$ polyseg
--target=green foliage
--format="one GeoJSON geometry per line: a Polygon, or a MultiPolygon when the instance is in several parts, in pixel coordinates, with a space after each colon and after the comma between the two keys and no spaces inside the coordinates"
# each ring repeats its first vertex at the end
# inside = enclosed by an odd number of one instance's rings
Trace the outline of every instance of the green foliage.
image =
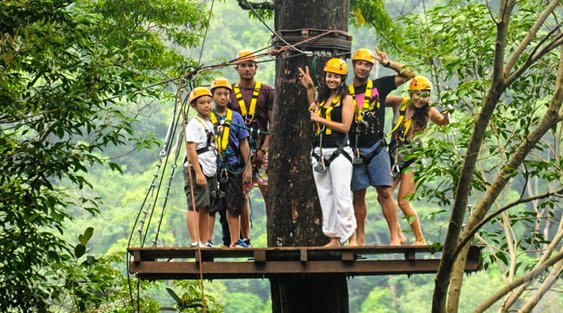
{"type": "Polygon", "coordinates": [[[205,302],[202,302],[202,295],[200,281],[179,281],[174,284],[186,291],[180,296],[172,288],[166,288],[166,289],[170,296],[174,299],[178,312],[192,313],[202,312],[205,303],[206,312],[215,313],[223,312],[221,306],[216,301],[214,296],[207,293],[205,295],[205,302]]]}
{"type": "MultiPolygon", "coordinates": [[[[134,132],[139,112],[133,103],[141,97],[151,98],[162,94],[159,88],[145,88],[150,83],[160,82],[164,77],[178,76],[186,62],[184,57],[164,45],[167,40],[183,47],[194,44],[205,25],[199,17],[202,9],[201,4],[195,1],[106,1],[46,1],[3,1],[0,7],[0,100],[3,104],[0,108],[0,190],[0,244],[4,249],[0,261],[0,311],[47,311],[49,301],[55,301],[62,288],[82,288],[61,283],[58,273],[75,257],[85,257],[85,244],[91,236],[90,230],[84,233],[79,245],[73,246],[63,241],[64,223],[71,218],[66,208],[75,207],[93,214],[98,212],[99,204],[95,197],[83,196],[72,198],[68,190],[59,188],[61,181],[67,180],[73,188],[81,189],[91,185],[84,177],[91,166],[106,163],[117,171],[120,167],[99,154],[108,146],[131,145],[141,147],[152,146],[155,140],[134,132]]],[[[85,288],[80,296],[86,298],[91,289],[85,288]]],[[[77,279],[78,284],[89,281],[77,279]]]]}
{"type": "Polygon", "coordinates": [[[361,307],[361,313],[387,313],[396,312],[396,310],[393,306],[391,302],[391,293],[389,289],[373,289],[368,296],[368,297],[364,302],[361,307]]]}
{"type": "Polygon", "coordinates": [[[240,292],[231,292],[227,300],[226,306],[225,313],[252,312],[260,312],[264,310],[264,304],[261,299],[257,296],[252,294],[240,292]]]}
{"type": "Polygon", "coordinates": [[[351,24],[357,27],[370,26],[374,28],[376,32],[376,34],[382,37],[385,44],[381,47],[392,48],[395,52],[405,50],[405,43],[402,36],[400,35],[402,32],[399,24],[394,23],[387,10],[386,9],[382,0],[352,0],[350,4],[351,19],[350,20],[351,24]]]}

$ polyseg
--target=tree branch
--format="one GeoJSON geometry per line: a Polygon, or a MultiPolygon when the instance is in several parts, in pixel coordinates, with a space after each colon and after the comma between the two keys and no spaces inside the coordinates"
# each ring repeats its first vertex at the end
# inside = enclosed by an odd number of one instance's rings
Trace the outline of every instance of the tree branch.
{"type": "Polygon", "coordinates": [[[563,99],[563,47],[560,52],[559,64],[557,74],[557,81],[555,86],[555,90],[548,108],[536,127],[532,130],[522,143],[517,147],[507,163],[503,166],[502,170],[488,189],[485,195],[472,213],[468,221],[465,233],[472,229],[485,217],[485,215],[502,190],[506,185],[514,172],[522,163],[527,155],[543,136],[556,122],[559,117],[558,113],[562,105],[563,99]]]}
{"type": "MultiPolygon", "coordinates": [[[[547,247],[544,252],[542,256],[536,265],[537,266],[547,261],[549,257],[559,243],[563,238],[563,219],[561,219],[556,234],[547,247]]],[[[516,290],[509,295],[501,307],[501,312],[507,312],[510,308],[517,300],[525,290],[529,284],[525,283],[516,290]]]]}
{"type": "Polygon", "coordinates": [[[560,0],[552,0],[551,2],[544,10],[540,15],[533,26],[529,30],[524,38],[514,52],[513,52],[504,68],[504,73],[509,73],[516,62],[526,48],[529,44],[536,36],[538,31],[542,26],[548,17],[555,9],[560,3],[560,0]]]}
{"type": "Polygon", "coordinates": [[[504,81],[503,66],[505,51],[507,30],[510,16],[515,4],[514,0],[509,0],[501,3],[499,10],[502,14],[502,20],[496,25],[497,29],[492,81],[489,89],[483,101],[481,112],[477,118],[473,132],[470,139],[456,189],[456,195],[442,254],[442,258],[435,281],[435,287],[433,295],[432,308],[432,312],[446,312],[447,289],[450,283],[449,281],[455,259],[452,254],[456,249],[459,241],[459,237],[467,208],[469,195],[473,179],[473,174],[483,141],[484,135],[494,110],[501,96],[506,88],[504,81]]]}
{"type": "Polygon", "coordinates": [[[465,246],[481,228],[493,219],[502,213],[511,208],[518,205],[536,200],[541,199],[547,198],[556,195],[563,195],[563,187],[558,190],[553,192],[549,192],[539,195],[531,197],[520,199],[516,201],[511,203],[504,207],[499,209],[491,214],[489,216],[482,220],[465,235],[462,238],[459,245],[452,256],[457,257],[463,246],[465,246]]]}
{"type": "Polygon", "coordinates": [[[537,50],[543,41],[548,38],[547,36],[536,46],[523,65],[512,73],[506,80],[506,84],[510,84],[515,80],[519,78],[522,74],[525,71],[533,64],[547,53],[561,45],[563,42],[563,33],[560,33],[547,45],[538,52],[537,50]]]}
{"type": "Polygon", "coordinates": [[[275,7],[273,3],[271,2],[266,1],[262,2],[250,2],[246,0],[237,0],[238,3],[240,8],[244,10],[252,10],[252,8],[256,9],[273,10],[274,10],[275,7]]]}
{"type": "Polygon", "coordinates": [[[529,299],[527,303],[517,312],[519,313],[527,313],[531,311],[555,282],[558,279],[559,275],[563,269],[563,261],[554,266],[544,281],[541,285],[535,292],[531,299],[529,299]]]}
{"type": "Polygon", "coordinates": [[[563,259],[563,251],[561,251],[550,259],[533,270],[513,281],[498,291],[478,306],[474,311],[474,313],[479,313],[483,312],[508,293],[519,286],[527,282],[530,282],[538,277],[549,267],[563,259]]]}

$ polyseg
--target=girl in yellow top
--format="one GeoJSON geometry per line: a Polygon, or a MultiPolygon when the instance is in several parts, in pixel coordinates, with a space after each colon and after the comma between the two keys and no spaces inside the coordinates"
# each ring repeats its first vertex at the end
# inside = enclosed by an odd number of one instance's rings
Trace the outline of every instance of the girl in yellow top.
{"type": "Polygon", "coordinates": [[[357,245],[355,238],[356,222],[350,190],[350,185],[352,177],[352,150],[349,143],[348,134],[354,114],[354,107],[352,98],[348,93],[345,81],[347,74],[347,66],[345,61],[337,58],[332,58],[327,61],[324,68],[325,75],[324,84],[319,91],[318,101],[315,97],[315,88],[308,69],[299,69],[301,82],[307,89],[307,93],[311,120],[316,123],[316,128],[312,154],[313,175],[321,207],[323,219],[322,226],[323,233],[331,239],[324,247],[336,247],[349,240],[350,245],[357,245]]]}
{"type": "MultiPolygon", "coordinates": [[[[416,188],[416,184],[413,177],[413,172],[408,170],[408,166],[414,162],[415,159],[403,160],[401,156],[406,154],[401,152],[411,144],[415,135],[422,132],[426,129],[429,120],[438,125],[447,125],[449,121],[448,113],[442,114],[435,108],[430,105],[429,98],[432,86],[430,81],[425,76],[416,76],[411,81],[409,87],[409,97],[388,96],[386,100],[389,105],[393,105],[395,112],[398,116],[392,129],[391,142],[389,146],[389,152],[391,161],[393,180],[393,191],[399,184],[398,199],[398,205],[409,222],[415,237],[415,241],[412,245],[422,245],[426,244],[417,213],[412,206],[409,199],[413,194],[416,188]]],[[[401,230],[399,235],[402,242],[407,242],[401,230]]]]}

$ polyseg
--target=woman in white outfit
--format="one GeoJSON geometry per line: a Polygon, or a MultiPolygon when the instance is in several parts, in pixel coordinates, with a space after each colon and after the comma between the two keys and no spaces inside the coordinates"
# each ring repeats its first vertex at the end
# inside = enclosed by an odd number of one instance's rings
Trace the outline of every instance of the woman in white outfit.
{"type": "Polygon", "coordinates": [[[357,245],[355,238],[356,223],[350,189],[352,173],[352,150],[349,145],[348,134],[354,114],[354,108],[352,98],[349,94],[345,82],[347,74],[347,66],[344,60],[333,58],[327,61],[324,68],[325,75],[324,84],[319,91],[318,103],[315,98],[315,88],[307,66],[304,70],[299,68],[300,81],[307,90],[311,120],[315,122],[315,135],[312,153],[312,162],[314,178],[323,216],[323,233],[331,239],[324,247],[336,247],[348,241],[351,246],[357,245]]]}

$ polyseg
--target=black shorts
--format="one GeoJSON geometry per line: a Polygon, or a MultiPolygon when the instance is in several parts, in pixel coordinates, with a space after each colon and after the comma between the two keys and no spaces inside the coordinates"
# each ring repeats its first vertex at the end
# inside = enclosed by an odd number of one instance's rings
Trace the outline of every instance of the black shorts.
{"type": "Polygon", "coordinates": [[[213,205],[209,212],[213,213],[221,211],[226,210],[233,216],[240,216],[245,200],[245,195],[243,191],[242,177],[242,173],[238,174],[229,174],[227,181],[223,183],[219,183],[221,189],[224,193],[224,197],[215,200],[213,205]]]}

